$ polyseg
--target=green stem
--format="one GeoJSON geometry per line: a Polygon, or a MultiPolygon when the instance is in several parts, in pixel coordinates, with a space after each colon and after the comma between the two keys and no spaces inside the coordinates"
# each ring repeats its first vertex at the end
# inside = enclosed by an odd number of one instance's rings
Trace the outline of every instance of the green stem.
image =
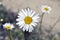
{"type": "Polygon", "coordinates": [[[12,40],[12,35],[10,29],[9,32],[9,40],[12,40]]]}
{"type": "Polygon", "coordinates": [[[41,16],[40,27],[40,35],[41,33],[40,38],[42,40],[42,25],[44,13],[43,12],[41,16]]]}

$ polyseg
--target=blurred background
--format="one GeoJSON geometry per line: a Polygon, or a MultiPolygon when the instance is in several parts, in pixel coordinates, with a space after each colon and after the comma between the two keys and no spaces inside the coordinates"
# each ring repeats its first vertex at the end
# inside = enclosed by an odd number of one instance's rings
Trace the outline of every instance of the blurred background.
{"type": "MultiPolygon", "coordinates": [[[[32,9],[41,15],[42,15],[42,13],[40,8],[42,5],[48,5],[48,6],[51,6],[52,10],[49,14],[45,14],[43,18],[43,26],[42,26],[42,31],[44,32],[42,33],[43,35],[42,35],[42,40],[60,40],[60,0],[0,0],[2,2],[2,5],[0,5],[0,20],[3,19],[4,21],[0,22],[0,28],[2,29],[0,30],[0,35],[1,37],[0,38],[1,40],[10,40],[8,39],[8,36],[9,35],[7,31],[1,27],[2,26],[2,24],[6,23],[7,22],[13,23],[15,25],[16,22],[15,20],[17,18],[16,16],[17,16],[18,11],[23,8],[26,8],[28,7],[32,9]],[[50,31],[52,31],[50,32],[50,31]],[[3,32],[1,33],[1,32],[3,32]],[[12,16],[11,15],[12,15],[12,16]],[[52,28],[53,28],[53,29],[52,28]],[[51,29],[52,29],[52,30],[51,29]],[[8,35],[7,34],[8,34],[8,35]],[[3,36],[3,37],[2,37],[3,36]],[[3,39],[4,38],[4,39],[3,39]]],[[[37,25],[37,28],[35,28],[35,30],[32,33],[28,33],[27,40],[41,40],[41,39],[39,39],[39,35],[41,35],[41,34],[39,34],[39,27],[40,25],[37,25]]],[[[24,32],[21,31],[21,30],[18,31],[18,29],[17,30],[18,26],[16,26],[17,28],[13,30],[12,32],[14,31],[13,36],[14,38],[13,40],[26,40],[24,39],[24,32]],[[20,33],[18,33],[20,31],[20,33]],[[15,39],[16,38],[16,39],[15,39]]]]}

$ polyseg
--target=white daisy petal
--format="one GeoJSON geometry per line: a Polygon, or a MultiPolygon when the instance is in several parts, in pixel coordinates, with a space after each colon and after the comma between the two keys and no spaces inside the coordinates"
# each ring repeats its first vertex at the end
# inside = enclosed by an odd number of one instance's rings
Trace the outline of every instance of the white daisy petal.
{"type": "Polygon", "coordinates": [[[40,19],[39,15],[34,15],[32,18],[32,19],[37,21],[40,19]],[[37,20],[37,19],[38,19],[38,20],[37,20]]]}
{"type": "Polygon", "coordinates": [[[22,21],[24,19],[22,18],[17,18],[16,21],[22,21]]]}
{"type": "Polygon", "coordinates": [[[28,13],[27,9],[26,8],[25,10],[24,10],[27,15],[28,13]]]}
{"type": "Polygon", "coordinates": [[[33,17],[39,17],[39,14],[36,13],[33,17]]]}
{"type": "Polygon", "coordinates": [[[25,12],[22,8],[22,12],[23,12],[25,16],[27,16],[27,12],[26,14],[25,12]]]}
{"type": "Polygon", "coordinates": [[[28,16],[32,16],[31,15],[33,11],[33,9],[32,11],[29,7],[28,9],[28,16]]]}
{"type": "Polygon", "coordinates": [[[19,19],[16,19],[16,21],[19,21],[19,19]]]}
{"type": "Polygon", "coordinates": [[[17,22],[16,24],[19,26],[20,26],[21,29],[22,29],[23,31],[29,31],[29,32],[32,32],[33,29],[35,29],[33,27],[36,27],[38,21],[39,22],[39,19],[40,17],[39,17],[39,14],[35,13],[35,11],[31,10],[29,7],[28,9],[23,9],[20,11],[20,13],[18,13],[18,18],[16,19],[17,22]],[[20,13],[21,13],[21,14],[20,13]]]}
{"type": "Polygon", "coordinates": [[[33,31],[29,29],[29,32],[31,32],[33,31]]]}
{"type": "Polygon", "coordinates": [[[16,16],[20,18],[20,19],[24,19],[24,17],[22,16],[16,16]]]}
{"type": "Polygon", "coordinates": [[[36,17],[31,19],[36,20],[38,19],[39,20],[41,19],[38,17],[36,17]]]}
{"type": "Polygon", "coordinates": [[[34,17],[31,19],[39,19],[41,17],[34,17]]]}
{"type": "Polygon", "coordinates": [[[51,7],[48,7],[50,11],[52,10],[51,7]]]}
{"type": "Polygon", "coordinates": [[[35,13],[35,10],[31,15],[31,17],[33,17],[35,13]]]}
{"type": "Polygon", "coordinates": [[[29,25],[26,25],[26,31],[28,31],[29,27],[29,25]]]}
{"type": "Polygon", "coordinates": [[[26,29],[25,25],[22,29],[24,32],[26,29]]]}
{"type": "Polygon", "coordinates": [[[19,14],[19,16],[24,17],[26,16],[20,11],[19,14]]]}
{"type": "Polygon", "coordinates": [[[3,25],[3,28],[6,28],[6,25],[3,25]]]}
{"type": "Polygon", "coordinates": [[[30,16],[31,15],[30,10],[28,7],[28,16],[30,16]]]}
{"type": "Polygon", "coordinates": [[[20,26],[25,22],[21,21],[15,24],[17,24],[18,25],[20,26]]]}
{"type": "Polygon", "coordinates": [[[37,24],[38,23],[32,22],[31,25],[35,27],[37,24]]]}
{"type": "Polygon", "coordinates": [[[17,22],[16,25],[19,25],[20,23],[21,22],[17,22]]]}
{"type": "Polygon", "coordinates": [[[33,28],[30,24],[29,31],[30,32],[32,32],[33,28]]]}
{"type": "Polygon", "coordinates": [[[18,16],[18,20],[19,18],[20,20],[25,18],[21,16],[18,16]]]}
{"type": "Polygon", "coordinates": [[[33,12],[33,10],[30,11],[30,17],[33,12]]]}
{"type": "Polygon", "coordinates": [[[14,28],[13,24],[10,25],[12,25],[11,28],[11,29],[14,28]]]}
{"type": "Polygon", "coordinates": [[[37,20],[32,20],[35,22],[40,22],[37,20]]]}
{"type": "Polygon", "coordinates": [[[26,25],[24,24],[19,27],[21,28],[26,25]]]}

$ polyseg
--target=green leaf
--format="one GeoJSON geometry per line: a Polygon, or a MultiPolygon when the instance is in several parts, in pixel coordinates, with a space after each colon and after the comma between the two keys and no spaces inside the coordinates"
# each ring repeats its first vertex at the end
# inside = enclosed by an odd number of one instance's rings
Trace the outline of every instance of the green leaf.
{"type": "Polygon", "coordinates": [[[55,36],[53,39],[53,40],[57,40],[55,36]]]}

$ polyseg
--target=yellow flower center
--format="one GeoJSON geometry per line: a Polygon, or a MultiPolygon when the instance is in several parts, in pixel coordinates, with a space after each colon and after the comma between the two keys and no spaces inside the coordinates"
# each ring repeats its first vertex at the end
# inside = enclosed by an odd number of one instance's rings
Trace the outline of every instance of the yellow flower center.
{"type": "Polygon", "coordinates": [[[32,20],[33,19],[29,16],[27,16],[24,18],[24,22],[27,24],[31,24],[32,20]]]}
{"type": "Polygon", "coordinates": [[[6,26],[6,29],[9,30],[11,29],[11,26],[6,26]]]}
{"type": "Polygon", "coordinates": [[[50,9],[47,7],[45,8],[43,9],[47,11],[50,9]]]}

